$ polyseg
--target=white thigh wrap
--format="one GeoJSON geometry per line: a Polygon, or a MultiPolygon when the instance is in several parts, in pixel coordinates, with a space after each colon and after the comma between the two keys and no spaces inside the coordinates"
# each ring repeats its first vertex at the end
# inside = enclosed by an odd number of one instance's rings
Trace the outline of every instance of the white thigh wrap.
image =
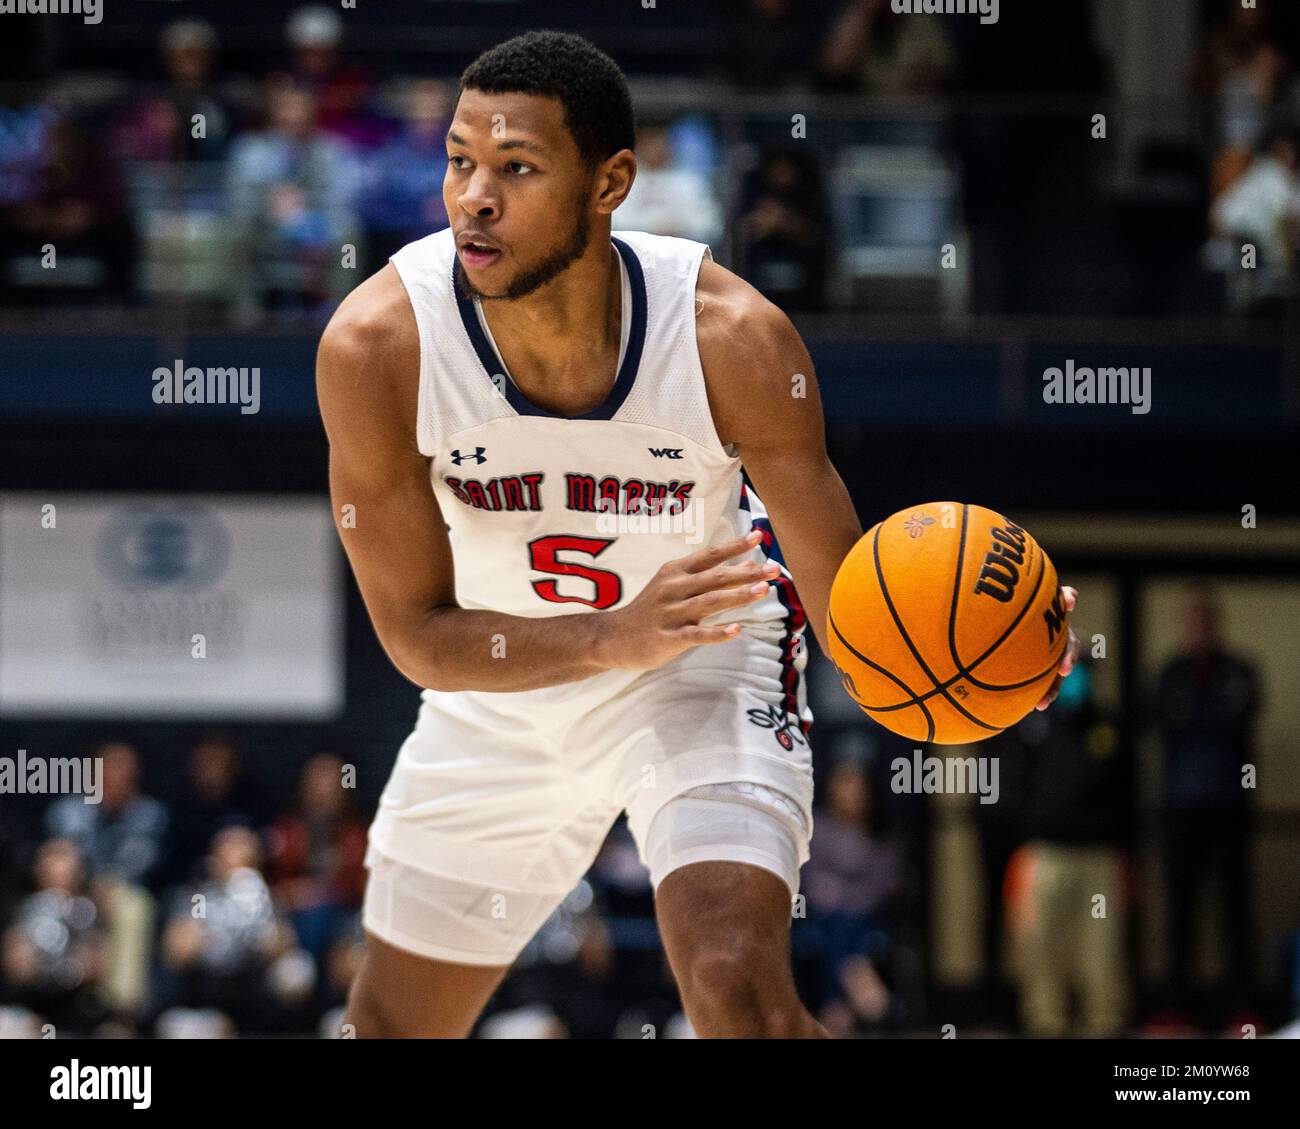
{"type": "Polygon", "coordinates": [[[800,807],[781,791],[745,781],[704,785],[688,790],[665,804],[652,819],[644,851],[655,889],[668,874],[684,865],[705,861],[733,861],[747,863],[770,871],[785,881],[793,896],[798,894],[800,859],[806,852],[809,829],[800,807]]]}

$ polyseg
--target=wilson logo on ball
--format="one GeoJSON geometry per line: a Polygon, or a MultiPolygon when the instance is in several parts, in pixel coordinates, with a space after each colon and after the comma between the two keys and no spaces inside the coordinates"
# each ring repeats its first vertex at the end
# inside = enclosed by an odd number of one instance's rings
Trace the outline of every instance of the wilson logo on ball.
{"type": "Polygon", "coordinates": [[[1043,618],[1047,626],[1049,646],[1053,643],[1060,632],[1066,621],[1067,617],[1062,595],[1059,589],[1050,606],[1043,613],[1043,618]]]}
{"type": "Polygon", "coordinates": [[[988,595],[1003,603],[1010,603],[1020,578],[1020,568],[1024,563],[1024,550],[1027,540],[1027,535],[1024,530],[1008,522],[1007,527],[995,527],[990,531],[993,539],[992,547],[986,555],[974,589],[976,594],[988,595]]]}

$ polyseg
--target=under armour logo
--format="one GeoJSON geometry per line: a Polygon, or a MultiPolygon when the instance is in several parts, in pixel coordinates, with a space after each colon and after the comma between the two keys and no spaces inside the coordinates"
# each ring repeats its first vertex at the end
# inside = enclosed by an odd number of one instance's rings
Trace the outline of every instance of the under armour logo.
{"type": "Polygon", "coordinates": [[[472,454],[462,454],[458,449],[454,449],[451,453],[452,461],[458,466],[467,460],[473,460],[477,465],[486,462],[484,446],[477,446],[472,454]]]}
{"type": "Polygon", "coordinates": [[[649,453],[656,458],[682,459],[682,449],[656,448],[648,448],[649,453]]]}

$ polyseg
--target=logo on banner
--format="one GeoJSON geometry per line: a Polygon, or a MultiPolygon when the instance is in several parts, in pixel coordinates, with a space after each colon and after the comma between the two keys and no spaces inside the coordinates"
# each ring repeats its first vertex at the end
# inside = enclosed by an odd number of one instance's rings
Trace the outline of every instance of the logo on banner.
{"type": "Polygon", "coordinates": [[[132,589],[171,587],[197,589],[210,587],[223,575],[229,563],[231,546],[228,532],[213,512],[201,507],[158,506],[154,507],[134,507],[121,511],[110,520],[101,536],[100,561],[111,579],[122,587],[132,589]]]}
{"type": "Polygon", "coordinates": [[[238,654],[248,611],[238,593],[219,585],[231,562],[232,540],[229,530],[214,509],[198,504],[163,502],[130,504],[111,515],[100,533],[97,556],[105,583],[87,602],[90,651],[102,658],[170,662],[196,657],[191,649],[197,635],[215,654],[229,659],[238,654]]]}

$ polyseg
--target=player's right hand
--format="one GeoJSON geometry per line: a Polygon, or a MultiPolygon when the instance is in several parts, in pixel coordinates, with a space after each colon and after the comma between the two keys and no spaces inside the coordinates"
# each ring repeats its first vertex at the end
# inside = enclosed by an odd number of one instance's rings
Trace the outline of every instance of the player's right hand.
{"type": "Polygon", "coordinates": [[[646,670],[657,668],[684,651],[703,644],[728,642],[740,633],[739,623],[700,623],[714,614],[754,603],[767,595],[770,581],[780,575],[780,566],[773,562],[727,563],[738,557],[747,555],[761,542],[761,532],[754,530],[744,537],[663,564],[649,583],[626,607],[592,617],[601,633],[600,644],[603,665],[613,669],[646,670]]]}

